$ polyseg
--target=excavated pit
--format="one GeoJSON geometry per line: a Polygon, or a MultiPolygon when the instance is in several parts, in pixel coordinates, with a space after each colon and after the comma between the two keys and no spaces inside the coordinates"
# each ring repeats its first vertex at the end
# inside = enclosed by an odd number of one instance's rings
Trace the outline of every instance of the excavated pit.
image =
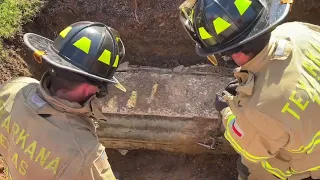
{"type": "MultiPolygon", "coordinates": [[[[24,26],[24,32],[34,32],[52,39],[56,37],[57,33],[70,24],[80,20],[99,21],[107,24],[115,28],[120,32],[126,47],[126,55],[124,61],[130,62],[130,64],[163,68],[173,68],[180,65],[188,66],[198,64],[208,63],[206,59],[197,56],[194,49],[194,43],[189,38],[182,28],[178,19],[178,6],[183,0],[174,1],[166,0],[159,1],[151,0],[93,0],[89,1],[81,0],[49,0],[39,15],[35,18],[33,22],[24,26]]],[[[226,155],[216,156],[211,154],[195,155],[190,155],[142,150],[136,150],[130,151],[125,157],[115,150],[108,149],[108,154],[111,165],[115,171],[121,171],[125,173],[125,179],[134,179],[138,180],[151,179],[155,180],[172,179],[215,179],[219,180],[230,179],[236,179],[236,163],[237,155],[230,156],[226,155]]],[[[303,21],[320,25],[319,11],[320,5],[320,0],[295,0],[295,4],[287,21],[303,21]]],[[[21,69],[25,68],[25,64],[15,60],[17,56],[14,52],[12,56],[6,63],[9,68],[0,66],[0,70],[5,69],[4,73],[0,77],[1,82],[8,80],[12,76],[16,76],[16,68],[21,69]]],[[[31,55],[26,49],[22,42],[22,36],[18,36],[13,40],[7,40],[6,44],[12,45],[21,50],[15,51],[20,55],[29,63],[32,59],[31,55]]],[[[35,68],[34,71],[39,73],[46,68],[35,68]]],[[[223,77],[229,71],[221,71],[223,77]]]]}

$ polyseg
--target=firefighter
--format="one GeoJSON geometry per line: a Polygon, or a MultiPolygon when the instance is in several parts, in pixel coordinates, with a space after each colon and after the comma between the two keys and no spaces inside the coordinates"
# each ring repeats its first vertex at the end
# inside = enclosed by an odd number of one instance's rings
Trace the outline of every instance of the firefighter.
{"type": "Polygon", "coordinates": [[[289,22],[283,23],[289,12],[292,5],[292,0],[195,0],[184,2],[180,7],[180,19],[186,31],[195,42],[197,54],[203,57],[208,57],[211,61],[216,62],[214,57],[222,56],[227,59],[231,58],[239,67],[233,72],[238,82],[229,84],[237,92],[231,93],[224,91],[216,96],[216,109],[222,113],[225,130],[224,136],[241,156],[241,160],[238,164],[239,179],[257,179],[261,180],[284,179],[302,179],[307,178],[320,179],[320,69],[320,27],[315,25],[301,22],[289,22]]]}
{"type": "Polygon", "coordinates": [[[60,32],[54,41],[33,33],[24,34],[24,42],[34,53],[35,60],[39,63],[47,63],[50,69],[43,74],[40,82],[32,78],[24,77],[16,78],[0,86],[0,153],[7,164],[6,173],[10,179],[20,180],[25,179],[47,179],[116,180],[108,161],[104,146],[100,143],[96,132],[97,122],[107,119],[102,113],[99,99],[107,95],[107,85],[113,85],[122,88],[117,79],[113,76],[120,62],[125,54],[124,46],[117,31],[101,23],[85,21],[81,21],[70,25],[60,32]]]}

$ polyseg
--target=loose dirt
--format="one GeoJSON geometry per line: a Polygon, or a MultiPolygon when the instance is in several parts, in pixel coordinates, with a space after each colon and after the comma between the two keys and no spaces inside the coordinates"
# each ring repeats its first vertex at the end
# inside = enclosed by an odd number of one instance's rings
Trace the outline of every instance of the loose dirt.
{"type": "MultiPolygon", "coordinates": [[[[237,180],[236,164],[235,163],[239,155],[234,155],[230,156],[224,155],[219,156],[207,154],[197,155],[189,155],[164,152],[159,152],[144,150],[136,150],[130,151],[124,156],[119,153],[119,151],[112,149],[107,149],[108,156],[112,169],[116,173],[121,171],[124,180],[237,180]]],[[[0,180],[10,180],[5,175],[3,164],[4,164],[3,159],[0,157],[0,180]]]]}
{"type": "Polygon", "coordinates": [[[1,84],[14,77],[21,76],[32,76],[28,69],[28,67],[24,60],[21,57],[17,52],[18,51],[10,49],[6,52],[8,52],[7,58],[0,58],[0,84],[1,84]]]}
{"type": "MultiPolygon", "coordinates": [[[[94,0],[90,1],[82,0],[52,0],[47,3],[45,7],[32,23],[27,24],[24,28],[25,31],[37,33],[45,36],[51,39],[55,38],[58,33],[70,24],[80,20],[97,21],[105,23],[119,31],[126,48],[126,55],[124,61],[129,61],[130,64],[168,68],[172,68],[179,65],[187,66],[196,64],[209,63],[206,59],[198,56],[195,52],[195,43],[192,41],[184,30],[179,20],[179,14],[178,7],[185,0],[163,0],[159,1],[151,0],[94,0]]],[[[320,24],[319,14],[320,0],[294,0],[295,3],[287,21],[305,21],[317,24],[320,24]]]]}
{"type": "Polygon", "coordinates": [[[207,154],[197,155],[188,155],[164,152],[159,152],[143,150],[138,150],[130,151],[124,156],[117,151],[108,149],[107,151],[110,163],[114,172],[123,172],[125,179],[130,180],[210,180],[234,180],[237,178],[236,165],[237,155],[228,156],[226,155],[219,155],[221,156],[207,154]]]}

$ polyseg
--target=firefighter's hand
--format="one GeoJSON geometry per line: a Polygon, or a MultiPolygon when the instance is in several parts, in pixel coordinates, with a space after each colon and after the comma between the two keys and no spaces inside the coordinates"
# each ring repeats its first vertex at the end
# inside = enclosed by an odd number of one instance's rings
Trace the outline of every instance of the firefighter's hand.
{"type": "Polygon", "coordinates": [[[236,96],[237,92],[236,89],[239,85],[239,83],[237,79],[235,79],[230,82],[229,83],[225,89],[227,91],[231,94],[231,95],[236,96]]]}
{"type": "Polygon", "coordinates": [[[228,104],[227,103],[223,98],[221,94],[222,93],[218,93],[216,94],[215,105],[215,109],[219,112],[221,112],[224,108],[228,107],[228,104]]]}

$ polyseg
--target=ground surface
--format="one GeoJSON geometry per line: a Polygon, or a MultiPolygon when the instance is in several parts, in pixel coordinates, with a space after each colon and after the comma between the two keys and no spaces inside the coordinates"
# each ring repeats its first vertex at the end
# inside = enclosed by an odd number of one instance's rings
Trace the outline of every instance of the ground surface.
{"type": "MultiPolygon", "coordinates": [[[[198,155],[188,155],[164,152],[160,152],[144,150],[138,150],[130,151],[124,156],[120,154],[117,150],[107,149],[107,152],[111,166],[114,172],[122,172],[124,175],[124,180],[236,180],[237,175],[235,163],[237,159],[238,155],[229,156],[225,155],[217,156],[208,154],[198,155]]],[[[0,180],[9,180],[4,175],[3,161],[0,157],[0,180]]]]}
{"type": "Polygon", "coordinates": [[[117,150],[107,150],[109,160],[114,172],[120,171],[124,172],[126,180],[210,180],[236,180],[237,175],[235,162],[238,156],[237,155],[231,156],[221,155],[223,156],[216,156],[208,154],[189,156],[191,155],[178,154],[163,152],[146,151],[144,150],[129,151],[124,157],[117,150]]]}

